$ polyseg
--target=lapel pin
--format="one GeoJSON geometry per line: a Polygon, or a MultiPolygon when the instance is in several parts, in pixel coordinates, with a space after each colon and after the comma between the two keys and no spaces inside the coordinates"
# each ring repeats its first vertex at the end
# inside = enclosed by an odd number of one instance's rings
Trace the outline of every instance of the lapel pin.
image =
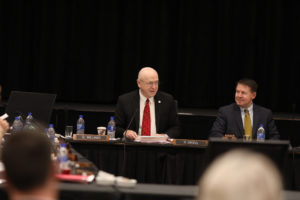
{"type": "Polygon", "coordinates": [[[159,105],[161,102],[161,100],[158,100],[159,105]]]}

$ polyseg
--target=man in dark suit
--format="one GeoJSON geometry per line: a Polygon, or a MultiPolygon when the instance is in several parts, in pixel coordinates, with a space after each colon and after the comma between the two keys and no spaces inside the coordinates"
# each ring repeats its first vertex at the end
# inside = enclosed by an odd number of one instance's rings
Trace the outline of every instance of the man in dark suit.
{"type": "Polygon", "coordinates": [[[118,100],[115,112],[116,130],[116,137],[121,137],[125,136],[127,139],[134,140],[139,135],[143,135],[154,136],[158,134],[163,134],[171,138],[176,138],[179,134],[179,122],[177,114],[176,107],[173,97],[169,94],[158,91],[159,80],[157,71],[150,67],[143,67],[138,74],[137,84],[140,89],[121,95],[118,100]],[[127,132],[126,130],[127,126],[129,126],[127,132]]]}
{"type": "Polygon", "coordinates": [[[261,123],[265,129],[266,139],[279,139],[280,137],[273,119],[271,110],[252,103],[256,96],[257,87],[257,83],[253,80],[249,79],[243,79],[237,82],[235,97],[235,103],[222,107],[219,109],[217,117],[214,123],[210,133],[210,137],[222,137],[227,134],[229,135],[233,135],[237,138],[243,138],[245,137],[255,139],[257,135],[257,131],[261,123]]]}

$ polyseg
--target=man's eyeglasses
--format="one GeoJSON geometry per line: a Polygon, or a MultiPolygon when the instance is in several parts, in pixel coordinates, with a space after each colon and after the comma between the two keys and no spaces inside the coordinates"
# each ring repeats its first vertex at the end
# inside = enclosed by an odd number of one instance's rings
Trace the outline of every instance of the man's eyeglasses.
{"type": "Polygon", "coordinates": [[[153,81],[149,82],[141,81],[144,82],[147,86],[151,87],[152,86],[158,86],[159,85],[159,81],[157,81],[151,82],[153,81]]]}

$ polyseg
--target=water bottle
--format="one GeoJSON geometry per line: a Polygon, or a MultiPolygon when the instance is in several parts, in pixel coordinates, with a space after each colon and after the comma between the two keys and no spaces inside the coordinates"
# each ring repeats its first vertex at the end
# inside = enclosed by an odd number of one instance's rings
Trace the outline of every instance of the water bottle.
{"type": "Polygon", "coordinates": [[[27,117],[26,118],[24,128],[26,130],[34,130],[35,129],[33,123],[33,117],[31,112],[29,112],[27,117]]]}
{"type": "Polygon", "coordinates": [[[49,124],[48,132],[48,136],[53,144],[55,141],[55,130],[53,124],[49,124]]]}
{"type": "Polygon", "coordinates": [[[263,124],[260,124],[260,125],[257,131],[257,141],[264,141],[265,139],[265,129],[263,128],[263,124]]]}
{"type": "Polygon", "coordinates": [[[23,125],[22,121],[21,121],[19,116],[14,118],[16,119],[13,121],[12,128],[12,132],[15,133],[21,131],[23,127],[23,125]]]}
{"type": "Polygon", "coordinates": [[[85,122],[83,118],[83,115],[79,115],[79,119],[77,121],[77,134],[84,134],[85,130],[85,122]]]}
{"type": "Polygon", "coordinates": [[[70,169],[68,159],[68,151],[66,147],[66,144],[65,143],[61,143],[58,154],[59,170],[61,174],[70,174],[70,169]]]}
{"type": "Polygon", "coordinates": [[[107,135],[109,135],[109,138],[115,138],[116,124],[114,120],[114,117],[112,116],[111,115],[110,120],[108,123],[107,130],[107,135]]]}

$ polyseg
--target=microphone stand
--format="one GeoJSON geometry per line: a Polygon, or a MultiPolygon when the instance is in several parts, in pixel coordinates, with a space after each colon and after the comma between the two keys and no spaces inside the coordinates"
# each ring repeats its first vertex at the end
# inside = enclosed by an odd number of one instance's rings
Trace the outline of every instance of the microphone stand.
{"type": "Polygon", "coordinates": [[[124,132],[123,137],[124,135],[123,146],[123,163],[122,172],[123,176],[125,174],[126,158],[126,144],[127,140],[126,138],[126,134],[133,121],[133,120],[135,117],[139,107],[138,105],[134,112],[124,132]]]}

